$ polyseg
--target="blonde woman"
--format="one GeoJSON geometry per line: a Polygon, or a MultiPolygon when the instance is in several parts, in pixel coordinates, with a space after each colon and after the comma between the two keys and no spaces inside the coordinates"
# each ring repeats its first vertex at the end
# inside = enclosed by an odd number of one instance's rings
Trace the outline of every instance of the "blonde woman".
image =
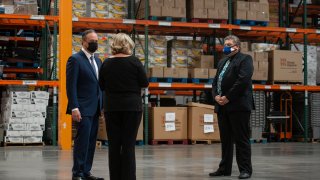
{"type": "Polygon", "coordinates": [[[111,50],[112,48],[112,56],[103,62],[99,75],[99,82],[101,87],[105,92],[105,112],[107,133],[109,142],[109,164],[110,180],[136,180],[135,146],[136,138],[142,115],[142,109],[141,88],[145,88],[149,85],[144,67],[137,57],[133,56],[132,53],[135,45],[129,36],[123,33],[117,33],[112,39],[111,50]]]}

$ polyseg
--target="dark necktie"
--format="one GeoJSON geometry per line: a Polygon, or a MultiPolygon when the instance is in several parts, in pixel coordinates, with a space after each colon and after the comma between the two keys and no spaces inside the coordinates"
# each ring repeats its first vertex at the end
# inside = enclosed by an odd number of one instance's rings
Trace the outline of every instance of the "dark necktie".
{"type": "Polygon", "coordinates": [[[97,75],[97,71],[95,66],[94,63],[94,56],[91,56],[90,59],[90,63],[93,69],[96,76],[97,78],[98,76],[97,75]]]}

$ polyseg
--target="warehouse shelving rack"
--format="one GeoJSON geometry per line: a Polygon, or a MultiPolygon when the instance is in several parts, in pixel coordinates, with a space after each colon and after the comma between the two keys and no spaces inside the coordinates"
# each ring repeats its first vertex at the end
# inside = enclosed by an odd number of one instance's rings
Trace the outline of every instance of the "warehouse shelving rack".
{"type": "MultiPolygon", "coordinates": [[[[132,19],[112,19],[90,18],[72,18],[72,1],[60,1],[59,12],[59,16],[35,15],[0,15],[0,23],[7,27],[14,27],[29,28],[34,26],[43,28],[47,26],[54,31],[54,47],[54,60],[53,71],[56,72],[57,62],[57,34],[59,26],[59,39],[61,45],[59,51],[59,78],[53,73],[52,81],[46,81],[42,80],[36,81],[0,80],[0,85],[8,85],[12,84],[19,85],[46,86],[54,87],[54,107],[58,106],[58,114],[59,118],[55,118],[53,121],[58,123],[58,133],[59,145],[61,149],[71,149],[71,129],[72,131],[71,117],[65,114],[65,110],[67,105],[66,88],[66,78],[64,74],[66,70],[66,62],[68,58],[72,53],[72,31],[81,31],[89,27],[104,32],[116,32],[118,31],[144,33],[146,37],[145,47],[148,47],[148,34],[172,35],[211,36],[222,37],[230,33],[243,37],[250,38],[264,42],[265,41],[276,42],[280,39],[284,39],[289,35],[292,41],[305,44],[304,53],[305,71],[304,75],[305,85],[261,85],[257,84],[253,85],[253,90],[272,91],[294,91],[305,92],[305,114],[304,121],[306,126],[308,116],[307,112],[308,104],[308,92],[315,92],[320,91],[320,86],[308,86],[306,81],[307,75],[307,42],[320,43],[320,30],[314,29],[301,28],[273,27],[240,26],[231,24],[232,15],[231,6],[229,6],[229,24],[188,23],[184,22],[171,22],[147,20],[135,20],[131,14],[132,19]],[[59,98],[59,103],[56,102],[59,98]]],[[[145,90],[145,119],[148,119],[147,108],[149,90],[199,90],[210,89],[212,85],[185,83],[150,83],[149,89],[145,90]]],[[[145,142],[147,142],[148,136],[147,128],[145,128],[145,142]]],[[[148,61],[148,52],[145,50],[145,57],[147,63],[148,61]]],[[[148,6],[144,6],[147,8],[145,16],[148,20],[148,6]]],[[[55,0],[55,13],[57,13],[57,0],[55,0]]],[[[305,139],[307,140],[307,133],[305,133],[305,139]]],[[[229,0],[229,4],[232,4],[232,0],[229,0]]],[[[56,117],[57,108],[54,111],[56,117]]],[[[149,121],[145,120],[146,126],[149,121]]],[[[145,4],[150,2],[145,0],[145,4]]],[[[305,18],[307,13],[305,8],[305,18]]],[[[305,0],[302,1],[305,5],[305,0]]]]}

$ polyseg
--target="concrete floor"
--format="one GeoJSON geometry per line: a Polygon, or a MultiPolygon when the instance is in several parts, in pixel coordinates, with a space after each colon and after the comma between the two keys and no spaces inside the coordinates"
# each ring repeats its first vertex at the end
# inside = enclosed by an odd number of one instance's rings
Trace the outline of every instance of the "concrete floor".
{"type": "MultiPolygon", "coordinates": [[[[212,145],[170,145],[148,146],[137,146],[136,152],[137,160],[137,179],[152,180],[201,180],[212,179],[207,174],[217,169],[220,158],[220,144],[214,144],[212,145]]],[[[252,154],[254,172],[251,179],[258,180],[266,179],[269,180],[299,180],[304,179],[308,180],[319,179],[320,175],[320,143],[270,143],[266,144],[252,144],[253,156],[252,154]]],[[[72,151],[61,151],[54,147],[0,147],[0,180],[67,180],[71,179],[72,156],[72,151]]],[[[92,174],[108,179],[107,152],[107,146],[101,149],[97,149],[92,174]]],[[[239,173],[235,161],[234,162],[232,177],[223,178],[214,178],[217,179],[236,179],[239,173]]]]}

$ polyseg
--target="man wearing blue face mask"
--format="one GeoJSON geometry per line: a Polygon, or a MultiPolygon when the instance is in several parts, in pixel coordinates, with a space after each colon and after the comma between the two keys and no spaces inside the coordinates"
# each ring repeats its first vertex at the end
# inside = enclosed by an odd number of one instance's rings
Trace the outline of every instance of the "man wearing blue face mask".
{"type": "Polygon", "coordinates": [[[249,122],[250,118],[251,110],[254,109],[254,105],[252,93],[252,88],[253,62],[251,55],[242,54],[240,51],[240,42],[239,38],[233,35],[229,35],[224,40],[224,47],[223,51],[226,56],[218,62],[217,73],[212,85],[212,92],[215,103],[215,110],[218,115],[218,120],[222,150],[222,158],[220,162],[218,170],[208,175],[211,176],[230,176],[232,171],[233,151],[233,145],[235,142],[236,150],[236,157],[238,168],[240,172],[239,179],[247,179],[251,177],[252,171],[251,157],[250,134],[249,122]]]}

